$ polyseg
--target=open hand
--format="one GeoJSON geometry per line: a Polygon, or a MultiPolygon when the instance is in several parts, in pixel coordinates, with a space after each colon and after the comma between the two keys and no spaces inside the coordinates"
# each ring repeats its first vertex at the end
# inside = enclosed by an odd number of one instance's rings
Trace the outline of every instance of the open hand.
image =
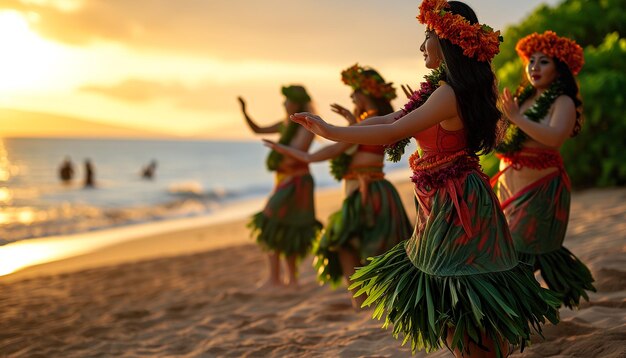
{"type": "Polygon", "coordinates": [[[502,109],[505,115],[512,123],[517,124],[521,117],[519,110],[518,98],[513,96],[509,90],[506,87],[503,92],[501,97],[502,109]]]}
{"type": "Polygon", "coordinates": [[[356,119],[350,110],[338,104],[334,103],[335,104],[331,104],[331,110],[336,113],[344,117],[349,123],[349,124],[353,124],[356,123],[356,119]]]}
{"type": "Polygon", "coordinates": [[[299,112],[301,113],[296,113],[290,116],[291,120],[302,125],[306,129],[315,134],[319,135],[323,137],[328,138],[329,133],[330,125],[324,121],[321,117],[315,115],[308,112],[299,112]]]}

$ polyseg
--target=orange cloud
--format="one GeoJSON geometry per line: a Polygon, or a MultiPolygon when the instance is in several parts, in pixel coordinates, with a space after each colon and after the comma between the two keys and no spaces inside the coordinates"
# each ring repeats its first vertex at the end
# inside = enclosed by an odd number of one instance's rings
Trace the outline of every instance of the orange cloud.
{"type": "Polygon", "coordinates": [[[161,83],[157,81],[138,79],[134,79],[125,80],[117,84],[109,86],[91,84],[82,86],[79,90],[86,92],[94,93],[110,97],[121,100],[132,102],[144,102],[161,98],[178,98],[183,97],[191,92],[189,89],[178,83],[161,83]]]}
{"type": "MultiPolygon", "coordinates": [[[[82,92],[94,94],[121,101],[136,103],[141,103],[153,101],[164,101],[171,102],[180,109],[204,112],[229,111],[238,110],[236,96],[240,94],[240,90],[258,97],[263,92],[267,92],[268,88],[266,84],[246,86],[245,90],[234,84],[219,85],[207,80],[195,86],[187,85],[174,81],[162,81],[134,78],[130,78],[113,85],[90,84],[82,86],[77,90],[82,92]]],[[[276,97],[279,97],[279,84],[276,84],[276,97]]],[[[281,104],[277,100],[277,105],[281,104]]]]}
{"type": "Polygon", "coordinates": [[[364,7],[360,1],[334,2],[286,2],[281,0],[205,1],[134,0],[130,1],[118,0],[102,1],[84,0],[81,6],[69,11],[44,1],[0,0],[0,9],[12,9],[37,15],[31,26],[43,36],[64,43],[81,46],[100,41],[110,41],[148,50],[215,56],[226,59],[257,58],[274,59],[278,58],[301,61],[332,60],[342,64],[357,61],[374,62],[378,59],[387,58],[392,50],[394,55],[415,55],[419,45],[415,37],[422,32],[411,14],[406,16],[404,21],[385,21],[384,14],[393,13],[398,14],[408,10],[414,13],[418,7],[411,1],[398,6],[382,2],[371,2],[364,7]],[[393,34],[395,41],[390,41],[389,34],[393,34]]]}

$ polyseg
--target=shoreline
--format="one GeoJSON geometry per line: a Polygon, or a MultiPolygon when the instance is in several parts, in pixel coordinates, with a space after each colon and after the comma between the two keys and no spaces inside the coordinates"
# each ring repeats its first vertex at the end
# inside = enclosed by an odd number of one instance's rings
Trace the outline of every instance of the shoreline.
{"type": "Polygon", "coordinates": [[[252,212],[255,205],[262,205],[263,198],[255,198],[230,205],[219,212],[212,214],[193,217],[163,220],[98,229],[90,231],[64,235],[47,236],[21,240],[0,246],[0,280],[5,275],[9,275],[29,267],[48,264],[61,260],[70,259],[74,257],[86,255],[129,242],[155,237],[164,236],[177,232],[198,230],[210,226],[239,220],[252,212]],[[16,261],[17,255],[22,257],[21,262],[16,261]]]}
{"type": "MultiPolygon", "coordinates": [[[[151,259],[185,255],[219,249],[234,245],[254,244],[245,225],[252,214],[262,209],[267,197],[259,197],[235,203],[214,214],[194,217],[156,221],[110,228],[68,235],[50,236],[23,240],[0,246],[0,281],[12,281],[44,275],[51,275],[151,259]],[[226,235],[230,239],[222,239],[226,235]]],[[[325,187],[315,191],[316,210],[318,219],[324,223],[329,215],[340,207],[343,196],[343,188],[325,187]]],[[[408,179],[408,170],[396,170],[386,176],[398,189],[410,220],[414,224],[412,184],[408,179]]],[[[612,189],[592,189],[575,192],[576,196],[601,195],[610,198],[613,191],[620,193],[622,189],[612,189]]],[[[568,230],[568,237],[577,235],[581,232],[570,223],[568,230]]],[[[626,267],[626,259],[616,264],[606,263],[613,269],[619,269],[623,263],[626,267]]],[[[626,250],[626,235],[622,235],[624,242],[623,250],[626,250]]],[[[593,253],[593,247],[586,248],[593,253]]]]}
{"type": "MultiPolygon", "coordinates": [[[[142,260],[183,255],[223,248],[231,245],[253,243],[245,226],[249,216],[262,209],[268,196],[243,201],[229,205],[219,212],[209,215],[143,223],[74,234],[28,239],[0,246],[0,281],[11,281],[39,276],[64,273],[108,265],[114,265],[142,260]],[[224,235],[235,238],[226,240],[222,239],[224,235]],[[228,231],[234,227],[236,234],[228,231]],[[184,245],[179,244],[184,240],[184,245]]],[[[328,215],[340,207],[343,196],[343,187],[324,187],[315,191],[317,218],[324,223],[328,215]]],[[[408,170],[394,170],[386,176],[398,188],[412,185],[408,179],[408,170]]],[[[403,197],[406,206],[413,205],[412,201],[403,197]]],[[[406,210],[410,218],[411,212],[406,210]]]]}

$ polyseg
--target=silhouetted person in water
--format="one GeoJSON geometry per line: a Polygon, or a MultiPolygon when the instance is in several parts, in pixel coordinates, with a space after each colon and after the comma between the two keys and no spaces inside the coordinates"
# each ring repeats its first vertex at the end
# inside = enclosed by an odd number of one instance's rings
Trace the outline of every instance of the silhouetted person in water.
{"type": "Polygon", "coordinates": [[[65,158],[61,165],[59,169],[59,178],[66,184],[73,179],[74,174],[74,170],[73,165],[69,157],[65,157],[65,158]]]}
{"type": "Polygon", "coordinates": [[[86,159],[85,162],[85,181],[84,186],[87,187],[93,188],[95,186],[95,182],[94,175],[95,175],[93,166],[90,160],[91,159],[86,159]]]}
{"type": "Polygon", "coordinates": [[[156,160],[152,160],[149,164],[149,165],[142,169],[142,173],[141,174],[143,179],[152,180],[154,177],[155,172],[157,165],[157,164],[156,160]]]}

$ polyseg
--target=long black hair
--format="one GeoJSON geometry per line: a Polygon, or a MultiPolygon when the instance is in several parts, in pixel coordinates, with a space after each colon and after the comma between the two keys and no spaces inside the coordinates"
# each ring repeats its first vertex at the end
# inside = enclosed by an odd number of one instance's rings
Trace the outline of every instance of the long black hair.
{"type": "MultiPolygon", "coordinates": [[[[395,112],[389,100],[384,97],[380,98],[368,95],[359,90],[356,91],[360,92],[367,96],[372,103],[376,109],[376,115],[381,116],[389,114],[395,112]]],[[[371,68],[367,68],[362,72],[364,76],[372,77],[377,79],[380,83],[384,84],[385,82],[384,78],[375,70],[371,68]]],[[[362,113],[357,113],[358,116],[362,113]]]]}
{"type": "Polygon", "coordinates": [[[582,128],[583,121],[584,119],[582,115],[582,101],[579,94],[579,87],[569,67],[563,62],[555,58],[555,65],[558,75],[558,79],[561,83],[564,94],[571,98],[575,104],[576,112],[576,120],[571,136],[573,137],[579,134],[582,128]]]}
{"type": "MultiPolygon", "coordinates": [[[[502,114],[497,105],[498,99],[498,93],[495,75],[489,62],[484,62],[465,56],[462,48],[445,39],[439,38],[439,43],[444,57],[446,82],[453,88],[457,101],[458,111],[466,129],[469,150],[475,153],[487,153],[493,150],[502,134],[503,128],[502,114]]],[[[468,20],[471,24],[478,23],[477,15],[467,4],[457,1],[449,1],[450,8],[448,10],[453,14],[459,15],[468,20]]]]}

